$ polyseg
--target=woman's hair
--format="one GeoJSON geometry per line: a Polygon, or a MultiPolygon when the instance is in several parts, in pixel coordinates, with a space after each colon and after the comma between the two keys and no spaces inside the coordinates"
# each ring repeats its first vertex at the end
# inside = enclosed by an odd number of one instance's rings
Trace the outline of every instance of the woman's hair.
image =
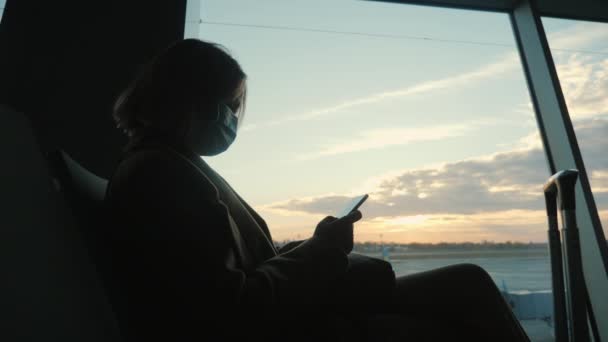
{"type": "Polygon", "coordinates": [[[239,64],[227,51],[223,46],[195,39],[186,39],[173,44],[144,67],[139,74],[118,98],[114,106],[113,116],[118,128],[131,136],[135,130],[144,126],[150,126],[157,130],[168,132],[183,132],[193,113],[208,114],[211,121],[218,114],[213,110],[220,101],[230,101],[234,105],[234,99],[240,92],[241,96],[236,102],[239,109],[243,110],[245,98],[244,83],[246,76],[239,64]]]}

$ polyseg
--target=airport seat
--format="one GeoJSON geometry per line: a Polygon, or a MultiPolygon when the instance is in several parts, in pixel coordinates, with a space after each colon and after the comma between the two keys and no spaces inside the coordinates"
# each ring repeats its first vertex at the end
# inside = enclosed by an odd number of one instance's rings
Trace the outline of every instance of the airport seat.
{"type": "Polygon", "coordinates": [[[29,121],[26,116],[0,104],[0,113],[3,119],[3,131],[0,135],[0,151],[4,161],[0,173],[0,206],[2,215],[0,227],[0,267],[2,274],[0,285],[0,308],[2,319],[0,323],[0,341],[48,341],[77,342],[120,341],[117,325],[97,273],[91,262],[75,217],[54,185],[47,161],[42,154],[29,121]]]}
{"type": "Polygon", "coordinates": [[[59,149],[49,153],[48,157],[55,185],[63,195],[77,222],[80,232],[83,237],[93,263],[97,266],[99,271],[100,262],[99,258],[104,240],[102,234],[105,230],[103,226],[105,222],[103,212],[104,199],[108,181],[94,174],[85,168],[67,154],[65,151],[59,149]]]}

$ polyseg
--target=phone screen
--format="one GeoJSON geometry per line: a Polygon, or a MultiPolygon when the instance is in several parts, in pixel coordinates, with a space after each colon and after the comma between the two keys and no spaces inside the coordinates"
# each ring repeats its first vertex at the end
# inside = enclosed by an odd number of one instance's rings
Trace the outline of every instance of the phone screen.
{"type": "Polygon", "coordinates": [[[336,217],[339,218],[346,216],[360,207],[361,204],[368,198],[367,194],[356,197],[350,202],[348,204],[336,217]]]}

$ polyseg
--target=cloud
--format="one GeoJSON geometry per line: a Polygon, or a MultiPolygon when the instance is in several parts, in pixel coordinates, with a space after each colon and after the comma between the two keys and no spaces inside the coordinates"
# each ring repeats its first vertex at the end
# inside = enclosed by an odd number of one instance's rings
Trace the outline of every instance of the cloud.
{"type": "Polygon", "coordinates": [[[297,160],[308,160],[335,155],[376,149],[399,145],[405,145],[418,142],[440,140],[448,138],[466,135],[466,133],[475,128],[476,124],[468,125],[461,124],[459,125],[451,125],[418,127],[396,128],[373,129],[365,131],[352,139],[327,146],[316,152],[299,156],[297,160]]]}
{"type": "Polygon", "coordinates": [[[608,30],[606,30],[605,24],[583,22],[562,30],[548,34],[548,40],[553,53],[569,53],[572,51],[566,51],[580,48],[596,42],[608,41],[608,30]]]}
{"type": "Polygon", "coordinates": [[[592,186],[594,194],[604,193],[608,193],[608,170],[592,170],[591,173],[590,182],[592,186]]]}
{"type": "Polygon", "coordinates": [[[509,124],[509,121],[497,119],[484,119],[482,120],[473,120],[469,122],[461,124],[440,125],[416,127],[396,127],[390,128],[372,129],[361,132],[356,136],[340,142],[323,146],[320,151],[310,153],[298,156],[296,160],[308,160],[348,153],[387,148],[392,146],[407,145],[415,143],[442,140],[450,138],[465,136],[470,135],[472,131],[486,126],[502,124],[509,124]]]}
{"type": "MultiPolygon", "coordinates": [[[[444,164],[438,167],[407,170],[376,181],[377,185],[370,193],[371,198],[364,206],[366,218],[371,219],[428,215],[478,215],[509,210],[543,210],[542,185],[548,176],[544,152],[538,146],[527,149],[514,150],[481,157],[444,164]]],[[[593,185],[598,185],[595,195],[600,207],[608,206],[608,160],[605,153],[608,149],[608,119],[595,118],[580,121],[577,128],[577,133],[580,145],[584,147],[584,155],[593,185]]],[[[350,196],[333,194],[323,196],[301,199],[294,199],[266,206],[270,209],[318,214],[335,212],[349,200],[350,196]]]]}
{"type": "Polygon", "coordinates": [[[246,131],[253,130],[260,127],[267,127],[297,121],[305,121],[347,110],[356,107],[409,96],[427,93],[439,90],[446,89],[458,86],[465,86],[477,81],[490,77],[499,75],[517,66],[519,61],[516,53],[510,53],[492,63],[486,64],[470,71],[433,80],[426,81],[410,86],[392,90],[381,92],[358,98],[347,100],[341,103],[323,108],[321,108],[298,114],[282,115],[283,119],[276,120],[254,125],[246,126],[242,129],[246,131]]]}
{"type": "Polygon", "coordinates": [[[414,216],[386,217],[380,217],[365,221],[356,227],[356,238],[361,241],[378,240],[381,233],[385,241],[420,242],[448,242],[479,241],[483,240],[498,241],[514,240],[519,241],[541,241],[546,239],[545,214],[543,210],[506,210],[504,211],[463,215],[445,214],[414,216]]]}
{"type": "MultiPolygon", "coordinates": [[[[363,189],[372,196],[363,206],[364,220],[358,223],[356,236],[357,240],[378,240],[383,233],[385,241],[464,241],[497,240],[546,241],[544,204],[541,186],[549,175],[539,136],[534,126],[534,132],[505,148],[509,150],[491,155],[410,170],[395,170],[363,182],[354,194],[363,189]]],[[[550,37],[559,76],[597,204],[604,227],[608,228],[608,95],[608,58],[555,49],[577,49],[600,39],[608,39],[608,30],[589,29],[582,24],[550,37]]],[[[502,68],[517,67],[517,57],[513,55],[490,67],[481,67],[470,72],[345,102],[339,105],[300,115],[294,120],[307,120],[356,106],[438,90],[463,82],[477,81],[500,74],[502,68]]],[[[262,206],[265,214],[278,215],[286,219],[295,217],[294,223],[281,233],[287,238],[294,231],[311,232],[317,220],[340,209],[351,198],[350,194],[328,194],[305,198],[295,198],[262,206]]],[[[423,141],[424,131],[430,132],[431,127],[422,127],[420,135],[402,128],[391,130],[374,130],[362,133],[355,139],[326,146],[316,153],[310,154],[309,158],[423,141]]],[[[460,126],[441,126],[436,136],[441,139],[462,134],[460,126]]],[[[524,115],[529,105],[519,109],[524,115]]]]}
{"type": "MultiPolygon", "coordinates": [[[[497,77],[516,68],[521,68],[518,54],[514,51],[506,54],[492,62],[466,72],[432,80],[424,81],[414,85],[372,94],[362,97],[350,99],[337,104],[297,114],[281,115],[282,119],[256,124],[247,125],[243,127],[243,131],[250,131],[259,128],[273,126],[290,122],[311,120],[357,107],[408,96],[417,95],[460,86],[464,86],[493,77],[497,77]]],[[[608,31],[603,27],[592,25],[578,24],[567,29],[550,34],[549,39],[552,49],[558,53],[573,49],[580,48],[597,41],[608,40],[608,31]]]]}
{"type": "MultiPolygon", "coordinates": [[[[454,242],[487,240],[502,241],[546,241],[546,226],[542,185],[548,176],[548,172],[543,151],[537,144],[527,144],[518,149],[426,168],[390,172],[381,177],[376,177],[365,185],[372,197],[363,205],[364,219],[357,224],[355,238],[359,241],[376,240],[410,242],[454,242]]],[[[327,194],[314,197],[297,198],[255,207],[267,216],[273,217],[279,229],[275,230],[280,238],[285,239],[310,236],[316,223],[325,215],[337,212],[353,195],[327,194]]],[[[605,152],[608,148],[608,117],[577,119],[576,132],[583,154],[602,222],[608,222],[608,159],[605,152]]]]}
{"type": "Polygon", "coordinates": [[[561,86],[567,103],[569,112],[574,119],[578,118],[594,116],[608,113],[608,58],[600,58],[588,56],[584,56],[575,53],[567,56],[563,55],[557,59],[556,63],[561,86]]]}
{"type": "MultiPolygon", "coordinates": [[[[486,159],[475,159],[446,164],[440,168],[422,169],[407,171],[396,177],[386,179],[370,194],[372,198],[365,206],[366,218],[438,214],[468,214],[508,209],[540,209],[542,202],[539,203],[540,186],[546,177],[543,154],[539,149],[523,152],[501,153],[486,159]]],[[[349,200],[347,196],[334,195],[304,200],[294,199],[273,207],[286,210],[291,209],[313,213],[333,212],[349,200]]]]}

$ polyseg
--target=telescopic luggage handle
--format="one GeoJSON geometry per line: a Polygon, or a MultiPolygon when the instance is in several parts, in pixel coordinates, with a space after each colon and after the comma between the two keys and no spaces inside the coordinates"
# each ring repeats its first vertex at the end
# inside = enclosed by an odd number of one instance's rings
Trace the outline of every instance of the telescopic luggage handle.
{"type": "Polygon", "coordinates": [[[561,245],[558,225],[557,210],[557,187],[555,183],[555,176],[551,177],[544,187],[544,193],[546,205],[548,224],[548,238],[553,290],[552,292],[553,300],[555,342],[568,342],[568,326],[566,312],[565,292],[561,245]]]}
{"type": "Polygon", "coordinates": [[[575,210],[575,187],[578,176],[578,170],[571,169],[561,171],[551,176],[544,186],[545,198],[548,194],[553,196],[551,203],[547,202],[547,212],[551,208],[553,212],[557,211],[555,198],[559,200],[560,210],[575,210]]]}
{"type": "Polygon", "coordinates": [[[589,341],[589,335],[587,319],[586,296],[586,288],[583,273],[578,230],[576,222],[575,189],[578,174],[578,170],[563,170],[554,175],[544,184],[544,191],[549,227],[548,234],[552,273],[554,307],[555,329],[556,342],[575,341],[589,341]],[[557,215],[558,203],[562,218],[561,243],[559,231],[557,215]]]}

